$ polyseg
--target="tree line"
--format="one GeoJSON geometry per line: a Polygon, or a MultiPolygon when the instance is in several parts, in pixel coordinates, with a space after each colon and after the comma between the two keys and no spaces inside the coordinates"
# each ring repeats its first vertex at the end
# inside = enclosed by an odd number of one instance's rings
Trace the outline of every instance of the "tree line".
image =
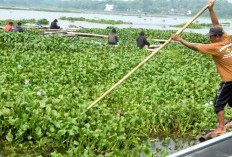
{"type": "MultiPolygon", "coordinates": [[[[138,12],[145,13],[164,14],[168,14],[168,11],[172,9],[180,10],[181,9],[187,10],[191,10],[194,15],[196,13],[206,4],[207,0],[194,0],[196,1],[188,0],[139,0],[129,1],[107,0],[103,1],[89,0],[74,0],[64,1],[58,0],[54,1],[40,0],[0,0],[0,6],[11,7],[20,7],[43,8],[61,9],[72,10],[89,10],[100,11],[104,10],[106,4],[114,4],[114,11],[127,12],[138,12]]],[[[218,16],[225,17],[232,17],[232,5],[226,0],[219,0],[215,6],[215,10],[218,16]]],[[[204,15],[208,14],[206,12],[204,15]]]]}

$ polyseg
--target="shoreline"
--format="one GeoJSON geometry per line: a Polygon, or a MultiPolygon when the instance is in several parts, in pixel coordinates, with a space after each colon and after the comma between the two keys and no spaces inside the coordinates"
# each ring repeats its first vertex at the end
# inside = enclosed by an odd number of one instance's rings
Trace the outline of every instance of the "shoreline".
{"type": "Polygon", "coordinates": [[[133,16],[137,16],[154,17],[174,17],[178,16],[183,17],[192,17],[190,16],[184,15],[180,15],[162,14],[158,14],[144,13],[130,12],[126,12],[114,11],[110,12],[106,11],[102,11],[86,10],[70,10],[51,8],[32,8],[14,7],[6,7],[0,6],[0,11],[1,9],[10,10],[18,10],[35,11],[52,12],[56,12],[73,13],[77,13],[94,14],[105,14],[107,13],[113,15],[133,16]]]}
{"type": "MultiPolygon", "coordinates": [[[[172,14],[158,14],[146,13],[130,12],[112,11],[112,12],[101,10],[103,11],[97,10],[72,10],[56,8],[36,8],[12,7],[0,6],[0,11],[1,9],[10,10],[19,10],[34,11],[51,12],[75,13],[95,14],[106,14],[117,15],[130,16],[155,17],[177,17],[175,16],[182,17],[193,17],[194,15],[195,14],[190,15],[172,14]]],[[[221,17],[219,16],[220,19],[223,19],[232,20],[232,17],[221,17]]],[[[208,18],[208,16],[201,16],[201,18],[208,18]]]]}

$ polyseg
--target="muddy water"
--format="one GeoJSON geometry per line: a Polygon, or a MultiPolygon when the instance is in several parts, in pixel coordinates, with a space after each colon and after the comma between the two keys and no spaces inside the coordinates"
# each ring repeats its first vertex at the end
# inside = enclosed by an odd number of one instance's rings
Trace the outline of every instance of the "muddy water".
{"type": "MultiPolygon", "coordinates": [[[[190,147],[200,143],[200,142],[193,137],[187,136],[185,137],[176,137],[160,138],[156,138],[155,141],[147,142],[144,144],[146,145],[150,148],[152,153],[156,155],[156,157],[161,157],[161,155],[164,151],[167,152],[168,155],[175,153],[179,151],[190,147]]],[[[147,156],[143,153],[139,155],[141,156],[139,157],[145,157],[147,156]]]]}

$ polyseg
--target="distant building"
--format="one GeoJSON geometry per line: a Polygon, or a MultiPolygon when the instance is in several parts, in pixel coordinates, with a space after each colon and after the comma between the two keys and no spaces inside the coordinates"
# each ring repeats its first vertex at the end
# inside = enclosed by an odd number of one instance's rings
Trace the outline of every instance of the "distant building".
{"type": "Polygon", "coordinates": [[[191,15],[192,14],[191,10],[188,10],[187,13],[187,15],[191,15]]]}
{"type": "Polygon", "coordinates": [[[113,11],[114,7],[114,5],[112,4],[106,4],[105,9],[103,10],[108,11],[113,11]]]}
{"type": "Polygon", "coordinates": [[[129,8],[125,11],[130,12],[136,12],[140,13],[144,10],[140,9],[133,9],[129,8]]]}

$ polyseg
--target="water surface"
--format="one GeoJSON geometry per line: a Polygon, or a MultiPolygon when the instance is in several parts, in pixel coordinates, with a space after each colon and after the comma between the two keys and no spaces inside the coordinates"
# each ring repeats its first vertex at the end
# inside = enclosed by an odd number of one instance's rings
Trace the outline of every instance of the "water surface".
{"type": "MultiPolygon", "coordinates": [[[[74,22],[59,20],[58,24],[62,27],[66,28],[70,25],[74,25],[79,26],[86,28],[103,28],[103,29],[109,26],[114,26],[120,28],[141,28],[145,29],[174,30],[179,30],[180,28],[169,27],[170,25],[174,25],[186,23],[193,17],[181,16],[147,16],[143,15],[139,16],[138,15],[134,16],[124,15],[115,15],[110,12],[106,12],[105,14],[101,13],[102,14],[92,13],[76,13],[54,12],[38,11],[22,10],[18,10],[0,9],[0,20],[11,19],[19,20],[20,19],[31,19],[33,18],[37,20],[40,19],[45,18],[51,22],[55,19],[58,19],[63,16],[70,17],[83,17],[87,19],[94,19],[99,20],[97,19],[116,20],[120,20],[126,22],[131,22],[134,24],[123,24],[119,25],[103,24],[92,23],[83,21],[76,21],[74,22]]],[[[222,23],[230,23],[231,25],[231,26],[224,27],[224,28],[228,34],[232,35],[232,24],[232,19],[220,19],[218,20],[222,23]]],[[[209,28],[206,28],[202,29],[187,29],[184,31],[188,32],[192,32],[205,34],[208,33],[209,28]]],[[[200,23],[211,23],[211,19],[208,17],[200,17],[196,20],[200,23]]]]}

